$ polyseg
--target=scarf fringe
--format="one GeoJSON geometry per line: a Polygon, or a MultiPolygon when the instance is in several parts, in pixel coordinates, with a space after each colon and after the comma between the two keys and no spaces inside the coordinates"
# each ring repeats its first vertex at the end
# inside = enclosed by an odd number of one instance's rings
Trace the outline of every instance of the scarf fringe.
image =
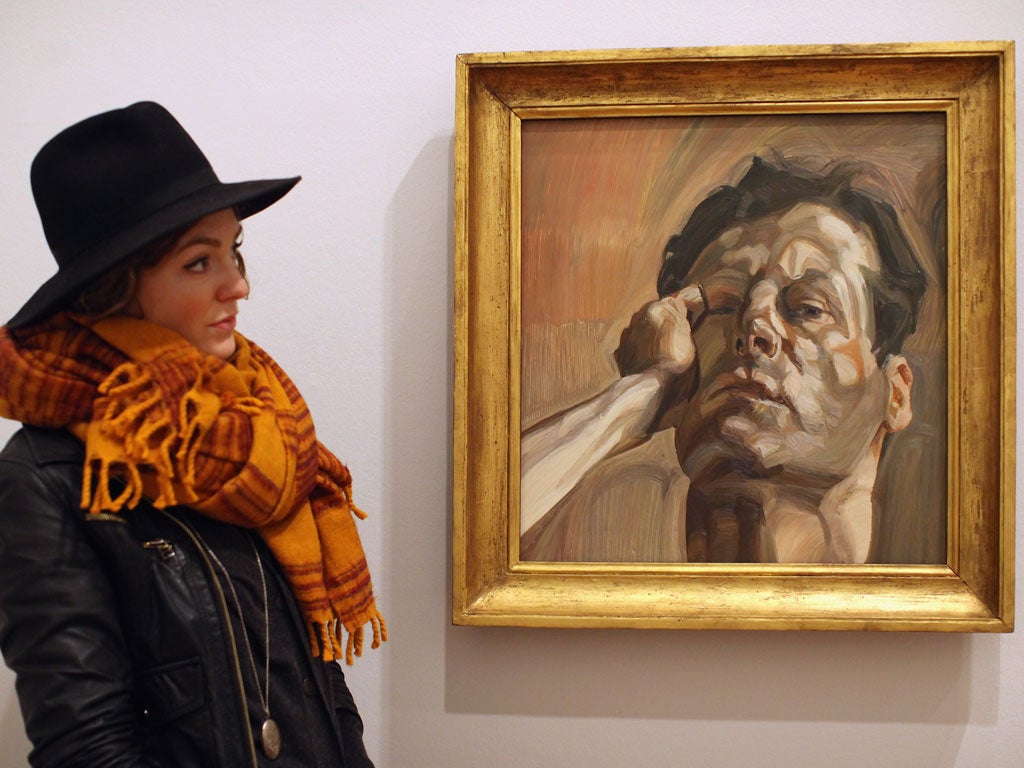
{"type": "Polygon", "coordinates": [[[138,506],[144,498],[158,508],[184,504],[220,522],[257,529],[282,568],[308,624],[313,654],[352,662],[362,652],[365,623],[371,622],[374,648],[387,638],[386,627],[377,610],[356,523],[367,515],[352,503],[352,479],[347,467],[317,440],[311,416],[297,388],[267,353],[237,334],[237,351],[230,363],[202,353],[168,329],[142,320],[120,316],[97,320],[62,314],[16,339],[0,334],[0,369],[15,372],[0,378],[0,414],[35,424],[68,427],[85,445],[81,506],[91,513],[115,513],[138,506]]]}
{"type": "Polygon", "coordinates": [[[137,505],[148,491],[156,508],[195,503],[201,498],[195,491],[197,466],[202,441],[222,411],[229,408],[245,416],[259,415],[262,403],[253,396],[239,397],[229,392],[218,395],[210,390],[209,383],[220,362],[208,357],[203,364],[191,364],[182,374],[188,388],[178,396],[177,414],[167,405],[174,402],[147,367],[133,362],[120,365],[99,385],[97,407],[86,443],[89,448],[83,486],[82,507],[93,513],[114,512],[137,505]],[[109,482],[112,475],[124,481],[124,490],[115,497],[110,495],[109,482]]]}
{"type": "Polygon", "coordinates": [[[387,641],[387,628],[383,616],[373,606],[371,615],[361,623],[347,622],[343,625],[338,619],[315,623],[308,626],[311,645],[311,653],[315,656],[320,656],[324,662],[341,660],[342,654],[342,628],[346,633],[344,652],[345,663],[349,666],[354,665],[354,657],[362,655],[366,623],[371,624],[372,634],[371,650],[378,648],[382,642],[387,641]]]}
{"type": "Polygon", "coordinates": [[[154,505],[159,508],[195,502],[198,498],[192,489],[195,478],[195,461],[200,441],[219,411],[218,396],[201,390],[209,372],[199,365],[190,366],[183,374],[190,381],[189,388],[180,398],[178,413],[174,413],[168,405],[169,398],[147,367],[129,361],[119,366],[99,385],[94,418],[87,428],[87,451],[81,505],[92,513],[113,512],[137,505],[148,490],[154,505]],[[109,482],[112,474],[124,482],[124,490],[115,497],[111,496],[109,482]],[[175,474],[176,459],[183,470],[183,477],[175,474]]]}

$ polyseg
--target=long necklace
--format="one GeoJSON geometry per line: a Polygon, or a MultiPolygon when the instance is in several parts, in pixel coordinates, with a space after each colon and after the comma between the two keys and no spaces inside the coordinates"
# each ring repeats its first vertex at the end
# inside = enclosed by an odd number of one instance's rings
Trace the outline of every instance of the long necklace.
{"type": "Polygon", "coordinates": [[[264,646],[266,650],[264,677],[266,684],[265,692],[260,682],[256,667],[254,652],[248,636],[240,602],[232,580],[226,568],[211,548],[203,542],[213,561],[220,570],[231,593],[234,603],[258,695],[264,712],[264,718],[260,731],[260,745],[265,755],[271,760],[276,759],[281,751],[281,733],[276,723],[270,716],[270,626],[268,593],[262,560],[257,547],[248,533],[246,537],[255,556],[259,574],[262,592],[264,623],[264,646]]]}

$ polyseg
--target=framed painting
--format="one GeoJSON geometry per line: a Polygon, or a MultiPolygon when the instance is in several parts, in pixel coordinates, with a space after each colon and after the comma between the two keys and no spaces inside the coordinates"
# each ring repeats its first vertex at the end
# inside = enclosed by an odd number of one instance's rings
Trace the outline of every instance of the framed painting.
{"type": "Polygon", "coordinates": [[[1010,42],[863,46],[676,49],[461,55],[457,59],[454,442],[453,447],[453,619],[456,624],[537,626],[1010,631],[1013,625],[1015,362],[1013,46],[1010,42]]]}

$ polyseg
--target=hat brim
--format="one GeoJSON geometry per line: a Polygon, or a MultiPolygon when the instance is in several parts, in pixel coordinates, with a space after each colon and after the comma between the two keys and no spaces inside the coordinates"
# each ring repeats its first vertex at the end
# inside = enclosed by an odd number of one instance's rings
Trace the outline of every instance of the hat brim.
{"type": "Polygon", "coordinates": [[[166,206],[110,239],[93,246],[76,258],[73,265],[60,271],[44,283],[7,323],[8,328],[16,328],[37,322],[63,308],[91,283],[151,242],[209,214],[234,207],[240,220],[265,209],[287,194],[302,177],[293,178],[227,183],[217,182],[192,193],[166,206]]]}

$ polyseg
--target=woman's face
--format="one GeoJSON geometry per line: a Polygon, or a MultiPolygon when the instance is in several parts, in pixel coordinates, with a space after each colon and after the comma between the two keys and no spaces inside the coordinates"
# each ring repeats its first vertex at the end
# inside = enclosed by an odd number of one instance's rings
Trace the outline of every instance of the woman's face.
{"type": "Polygon", "coordinates": [[[227,209],[209,215],[198,221],[177,240],[169,253],[153,266],[140,272],[138,276],[135,296],[130,308],[132,313],[175,331],[204,352],[226,360],[235,353],[234,331],[239,300],[247,297],[249,288],[240,270],[241,227],[233,210],[227,209]]]}

